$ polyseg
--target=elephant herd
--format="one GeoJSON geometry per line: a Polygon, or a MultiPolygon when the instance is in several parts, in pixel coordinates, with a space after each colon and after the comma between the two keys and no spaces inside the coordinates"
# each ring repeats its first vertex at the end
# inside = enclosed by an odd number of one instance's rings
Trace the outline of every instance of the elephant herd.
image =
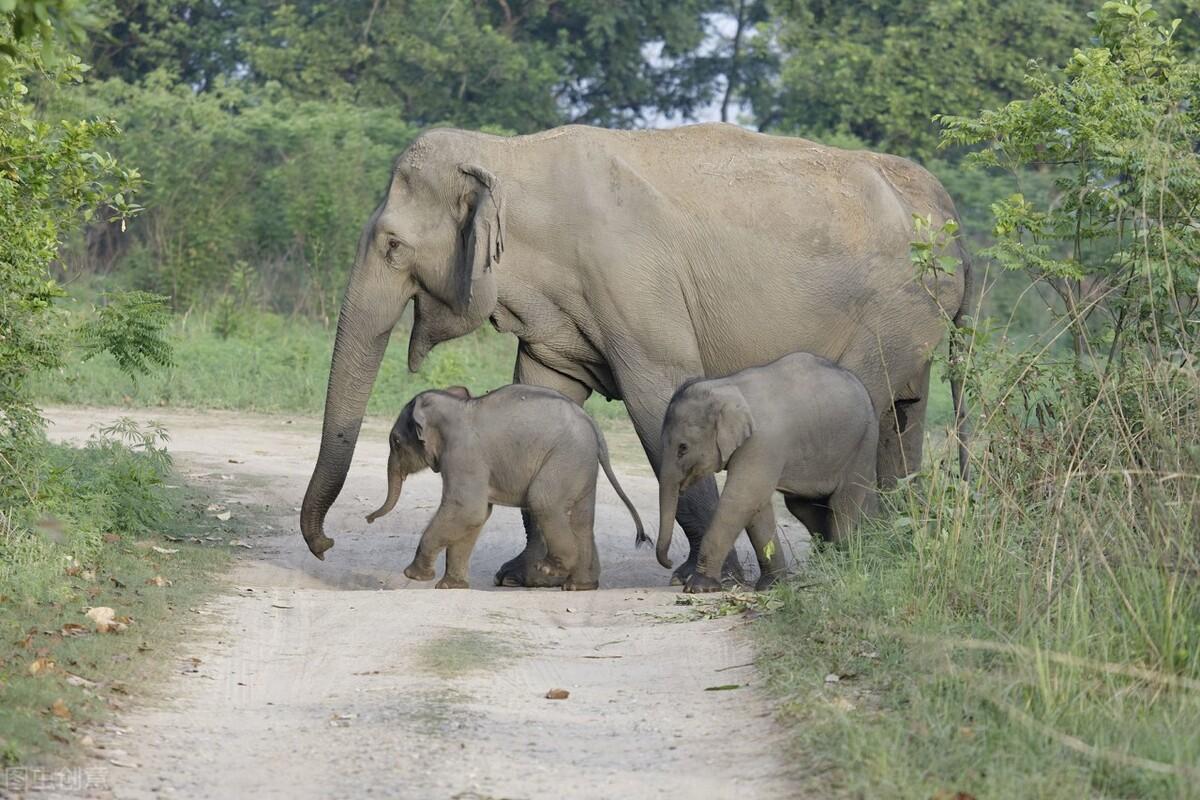
{"type": "MultiPolygon", "coordinates": [[[[723,123],[665,130],[616,131],[574,125],[517,138],[438,128],[420,135],[396,160],[385,195],[363,230],[337,327],[319,454],[301,509],[301,533],[318,559],[334,544],[323,525],[350,466],[368,397],[393,329],[413,301],[408,367],[416,371],[432,347],[489,323],[519,338],[513,385],[474,399],[461,386],[421,393],[405,406],[390,435],[388,499],[369,521],[396,505],[405,476],[428,467],[442,473],[443,498],[405,574],[431,580],[437,555],[447,550],[442,588],[466,587],[466,562],[493,503],[522,507],[527,545],[495,573],[497,585],[596,589],[600,565],[591,531],[599,466],[635,518],[639,543],[648,537],[612,473],[602,435],[580,407],[592,392],[623,401],[660,484],[659,562],[670,569],[667,551],[676,520],[687,535],[690,553],[672,577],[688,591],[714,591],[735,567],[731,545],[744,529],[760,562],[759,588],[784,574],[770,496],[781,490],[788,509],[813,532],[838,541],[873,504],[876,485],[888,486],[920,465],[932,354],[947,327],[970,315],[971,274],[962,245],[952,242],[963,269],[918,275],[909,259],[916,215],[937,227],[957,214],[937,179],[914,163],[894,156],[836,149],[805,140],[762,135],[723,123]],[[723,469],[728,477],[719,499],[714,474],[723,469]]],[[[952,382],[955,405],[961,426],[961,387],[952,382]]]]}

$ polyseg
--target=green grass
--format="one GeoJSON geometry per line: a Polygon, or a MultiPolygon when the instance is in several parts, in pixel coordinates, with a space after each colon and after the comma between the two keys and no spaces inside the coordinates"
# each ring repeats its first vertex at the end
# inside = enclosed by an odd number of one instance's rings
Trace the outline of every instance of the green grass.
{"type": "MultiPolygon", "coordinates": [[[[272,314],[245,312],[233,326],[216,313],[194,314],[176,321],[171,334],[176,366],[132,379],[106,354],[83,362],[76,359],[58,373],[36,377],[32,385],[40,403],[140,407],[161,406],[317,415],[322,414],[334,334],[333,330],[303,318],[291,319],[272,314]],[[229,329],[227,337],[216,334],[216,329],[229,329]]],[[[367,414],[390,419],[417,392],[432,388],[463,384],[477,394],[511,382],[517,339],[485,327],[468,336],[436,346],[417,375],[407,372],[407,320],[397,328],[371,395],[367,414]]],[[[585,407],[602,423],[616,458],[644,461],[622,402],[609,402],[594,393],[585,407]]],[[[940,364],[936,364],[931,384],[928,417],[931,430],[951,424],[952,410],[948,384],[941,377],[940,364]]]]}
{"type": "Polygon", "coordinates": [[[103,720],[134,697],[146,695],[153,680],[168,668],[172,647],[196,616],[188,611],[219,585],[215,578],[229,558],[218,541],[202,546],[168,540],[164,535],[215,536],[214,521],[203,514],[207,501],[185,488],[166,485],[174,479],[156,436],[126,426],[79,449],[46,444],[27,453],[19,472],[0,472],[8,506],[0,520],[0,766],[29,763],[51,765],[73,759],[88,725],[103,720]],[[96,633],[85,610],[103,606],[131,620],[121,633],[96,633]]]}
{"type": "MultiPolygon", "coordinates": [[[[162,406],[318,415],[322,413],[335,331],[312,321],[264,313],[245,312],[233,326],[214,313],[189,315],[176,321],[171,333],[175,366],[144,377],[131,378],[107,355],[81,362],[77,359],[58,373],[37,377],[33,391],[41,404],[162,406]],[[225,328],[226,337],[214,332],[225,328]]],[[[485,327],[468,336],[439,345],[429,356],[418,374],[407,372],[408,321],[397,327],[372,393],[367,414],[392,418],[414,394],[427,389],[463,384],[477,394],[512,382],[517,339],[485,327]]],[[[592,396],[587,410],[603,421],[627,419],[623,405],[592,396]]]]}
{"type": "Polygon", "coordinates": [[[1100,390],[1092,400],[1053,395],[1061,416],[1046,430],[1011,418],[994,406],[973,447],[974,478],[969,486],[949,477],[954,459],[948,452],[885,499],[885,513],[862,529],[846,549],[816,553],[799,577],[777,591],[783,608],[757,628],[767,682],[779,698],[803,775],[820,796],[912,798],[953,797],[960,791],[979,798],[1200,797],[1200,514],[1200,381],[1170,367],[1167,374],[1151,370],[1100,390]]]}

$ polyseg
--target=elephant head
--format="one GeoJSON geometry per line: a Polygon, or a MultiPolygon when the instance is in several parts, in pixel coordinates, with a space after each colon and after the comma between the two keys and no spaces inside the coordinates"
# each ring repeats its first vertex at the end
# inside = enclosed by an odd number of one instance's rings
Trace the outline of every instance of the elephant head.
{"type": "Polygon", "coordinates": [[[365,518],[368,523],[390,512],[398,501],[405,480],[408,476],[430,468],[438,471],[438,459],[443,439],[440,427],[449,415],[441,403],[457,403],[471,398],[466,387],[456,386],[441,390],[428,391],[417,395],[401,411],[389,435],[388,486],[386,499],[382,506],[365,518]]]}
{"type": "Polygon", "coordinates": [[[671,541],[679,496],[698,481],[724,469],[735,452],[753,433],[754,422],[745,398],[735,386],[702,381],[684,384],[675,394],[666,412],[661,438],[659,478],[660,488],[660,523],[656,552],[659,563],[667,569],[673,567],[668,552],[671,541]]]}
{"type": "Polygon", "coordinates": [[[344,485],[367,402],[392,331],[410,300],[418,298],[414,326],[418,334],[410,341],[409,366],[415,369],[433,344],[479,327],[496,307],[497,289],[493,268],[504,252],[505,217],[502,185],[495,175],[477,161],[476,150],[467,134],[435,130],[414,141],[397,162],[386,195],[365,226],[339,316],[326,399],[320,451],[301,509],[301,531],[311,552],[320,559],[334,543],[324,532],[325,515],[344,485]]]}

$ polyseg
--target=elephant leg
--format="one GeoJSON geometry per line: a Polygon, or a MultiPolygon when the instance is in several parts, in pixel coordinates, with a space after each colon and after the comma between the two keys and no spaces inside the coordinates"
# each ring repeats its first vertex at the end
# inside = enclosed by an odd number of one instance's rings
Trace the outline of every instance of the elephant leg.
{"type": "MultiPolygon", "coordinates": [[[[675,517],[686,534],[689,544],[688,558],[673,572],[670,585],[684,585],[697,569],[701,545],[718,506],[718,493],[715,478],[709,477],[699,481],[680,496],[675,517]]],[[[651,388],[638,384],[626,391],[626,407],[649,462],[657,477],[660,467],[660,436],[667,406],[674,389],[669,381],[662,386],[651,388]]],[[[743,583],[745,579],[735,553],[731,547],[721,570],[721,579],[743,583]]]]}
{"type": "Polygon", "coordinates": [[[930,379],[930,365],[926,364],[921,374],[902,389],[880,417],[878,450],[876,465],[879,486],[884,489],[894,488],[899,479],[920,470],[924,439],[924,431],[930,379]]]}
{"type": "Polygon", "coordinates": [[[755,590],[762,591],[768,589],[786,574],[786,560],[783,554],[778,536],[774,507],[769,500],[753,518],[747,528],[747,532],[754,548],[760,569],[760,576],[755,585],[755,590]]]}
{"type": "Polygon", "coordinates": [[[774,484],[764,482],[757,476],[748,476],[746,472],[730,471],[711,524],[702,541],[696,569],[684,585],[684,591],[689,593],[716,591],[720,590],[723,567],[732,550],[735,539],[759,515],[765,501],[768,505],[774,484]]]}
{"type": "Polygon", "coordinates": [[[791,514],[803,524],[813,538],[828,541],[830,534],[830,508],[824,501],[805,498],[798,495],[789,494],[784,497],[785,505],[791,514]]]}
{"type": "Polygon", "coordinates": [[[569,591],[597,590],[599,584],[600,564],[594,538],[595,494],[590,492],[577,502],[569,515],[569,521],[578,556],[574,567],[563,584],[562,589],[569,591]]]}
{"type": "MultiPolygon", "coordinates": [[[[561,585],[562,580],[544,575],[533,569],[533,564],[544,559],[548,553],[542,531],[538,527],[536,519],[526,511],[522,511],[522,517],[526,534],[526,546],[521,552],[501,566],[495,575],[494,581],[496,586],[517,587],[525,586],[538,587],[561,585]]],[[[581,406],[591,393],[591,389],[580,382],[542,364],[531,357],[522,343],[519,347],[514,373],[514,382],[553,389],[563,394],[581,406]]]]}
{"type": "Polygon", "coordinates": [[[478,497],[465,497],[456,502],[443,502],[423,532],[412,562],[404,569],[404,574],[410,579],[424,581],[435,578],[436,561],[442,550],[454,543],[467,539],[473,544],[489,514],[485,494],[478,497]]]}
{"type": "Polygon", "coordinates": [[[534,571],[555,581],[554,585],[561,585],[576,566],[579,556],[577,546],[573,535],[567,510],[561,507],[540,505],[531,508],[531,513],[543,535],[546,545],[546,555],[533,564],[534,571]]]}
{"type": "MultiPolygon", "coordinates": [[[[445,570],[442,578],[435,586],[440,589],[464,589],[469,588],[468,572],[469,568],[469,560],[483,526],[481,525],[473,529],[466,531],[465,535],[447,545],[445,561],[445,570]]],[[[492,505],[488,504],[485,524],[492,511],[492,505]]]]}

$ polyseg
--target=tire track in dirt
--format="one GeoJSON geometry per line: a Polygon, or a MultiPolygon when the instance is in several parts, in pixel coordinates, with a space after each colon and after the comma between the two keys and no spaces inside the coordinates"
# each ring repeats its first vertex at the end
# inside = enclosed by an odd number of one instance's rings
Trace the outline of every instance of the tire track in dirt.
{"type": "MultiPolygon", "coordinates": [[[[610,487],[600,482],[596,530],[603,568],[599,592],[493,589],[490,574],[524,542],[519,513],[497,507],[471,559],[472,591],[437,591],[406,579],[401,572],[440,496],[439,476],[427,473],[408,479],[398,510],[370,527],[362,519],[384,497],[387,424],[367,423],[345,488],[328,521],[337,544],[322,563],[310,557],[296,529],[296,511],[315,458],[319,426],[315,420],[228,413],[50,409],[53,438],[83,441],[92,425],[126,415],[165,423],[178,470],[218,494],[249,529],[238,533],[253,546],[236,560],[231,587],[202,609],[196,637],[183,654],[201,661],[178,671],[160,695],[93,735],[106,754],[132,766],[106,768],[107,787],[94,795],[122,797],[278,797],[519,798],[794,797],[770,707],[757,691],[752,649],[736,618],[679,622],[684,613],[651,551],[633,549],[633,525],[610,487]],[[570,691],[566,701],[544,698],[551,687],[570,691]],[[745,683],[739,691],[705,691],[706,686],[745,683]]],[[[656,519],[655,481],[619,470],[621,480],[646,520],[656,519]]],[[[808,537],[797,523],[782,532],[797,549],[808,537]]],[[[676,559],[684,556],[685,537],[676,536],[676,559]]]]}

